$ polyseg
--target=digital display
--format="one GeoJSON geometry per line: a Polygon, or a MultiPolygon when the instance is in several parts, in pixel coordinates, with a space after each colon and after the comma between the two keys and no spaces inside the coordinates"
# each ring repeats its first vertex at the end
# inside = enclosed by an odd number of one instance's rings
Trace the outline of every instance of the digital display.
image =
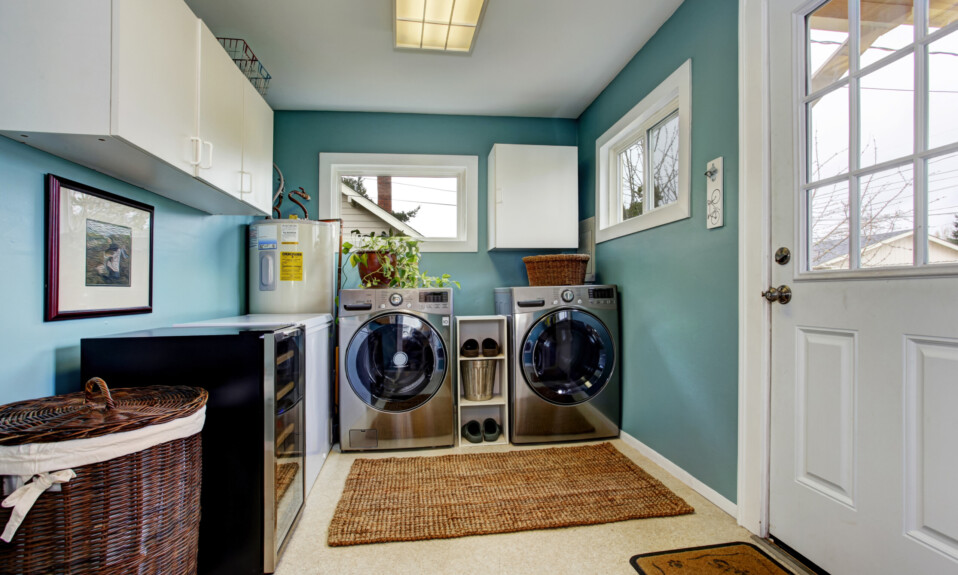
{"type": "Polygon", "coordinates": [[[448,303],[449,292],[444,291],[432,292],[421,292],[419,294],[419,299],[420,303],[448,303]]]}
{"type": "Polygon", "coordinates": [[[614,299],[614,288],[589,288],[589,299],[614,299]]]}

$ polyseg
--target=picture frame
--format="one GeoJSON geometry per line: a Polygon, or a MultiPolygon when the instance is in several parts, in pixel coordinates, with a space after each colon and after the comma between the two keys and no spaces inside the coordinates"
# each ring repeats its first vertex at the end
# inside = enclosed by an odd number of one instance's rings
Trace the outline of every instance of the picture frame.
{"type": "Polygon", "coordinates": [[[45,321],[50,321],[145,313],[152,313],[154,207],[48,173],[46,179],[46,242],[45,321]]]}

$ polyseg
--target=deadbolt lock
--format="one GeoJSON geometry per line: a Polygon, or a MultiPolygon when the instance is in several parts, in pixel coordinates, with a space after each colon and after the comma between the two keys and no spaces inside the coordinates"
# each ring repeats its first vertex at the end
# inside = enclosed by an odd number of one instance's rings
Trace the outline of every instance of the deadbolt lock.
{"type": "Polygon", "coordinates": [[[786,304],[790,302],[792,296],[792,292],[789,286],[783,284],[777,288],[770,287],[768,291],[762,292],[762,295],[768,302],[773,303],[777,301],[782,304],[786,304]]]}
{"type": "Polygon", "coordinates": [[[777,264],[782,265],[787,264],[790,260],[791,255],[790,250],[786,247],[781,247],[774,253],[774,259],[777,264]]]}

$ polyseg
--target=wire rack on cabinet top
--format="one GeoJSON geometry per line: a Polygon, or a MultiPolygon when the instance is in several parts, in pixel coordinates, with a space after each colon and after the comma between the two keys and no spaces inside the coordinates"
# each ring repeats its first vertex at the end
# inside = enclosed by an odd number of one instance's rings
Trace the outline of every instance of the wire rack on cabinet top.
{"type": "Polygon", "coordinates": [[[235,38],[217,37],[219,41],[236,64],[261,95],[265,97],[267,92],[271,76],[259,61],[247,43],[242,39],[235,38]]]}

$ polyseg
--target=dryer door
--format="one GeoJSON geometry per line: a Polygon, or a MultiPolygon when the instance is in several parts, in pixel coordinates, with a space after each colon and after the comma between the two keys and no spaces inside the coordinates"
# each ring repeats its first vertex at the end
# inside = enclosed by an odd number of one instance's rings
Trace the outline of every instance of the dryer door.
{"type": "Polygon", "coordinates": [[[578,310],[566,309],[552,312],[539,319],[530,330],[523,343],[521,350],[522,370],[526,381],[533,390],[545,400],[560,405],[573,405],[587,401],[598,394],[610,380],[615,362],[615,350],[612,336],[607,327],[594,315],[578,310]]]}
{"type": "Polygon", "coordinates": [[[416,316],[400,313],[391,313],[376,317],[364,324],[349,341],[345,356],[345,368],[348,382],[354,391],[367,405],[384,412],[402,412],[414,409],[426,403],[441,387],[447,367],[447,352],[439,333],[425,320],[416,316]]]}

